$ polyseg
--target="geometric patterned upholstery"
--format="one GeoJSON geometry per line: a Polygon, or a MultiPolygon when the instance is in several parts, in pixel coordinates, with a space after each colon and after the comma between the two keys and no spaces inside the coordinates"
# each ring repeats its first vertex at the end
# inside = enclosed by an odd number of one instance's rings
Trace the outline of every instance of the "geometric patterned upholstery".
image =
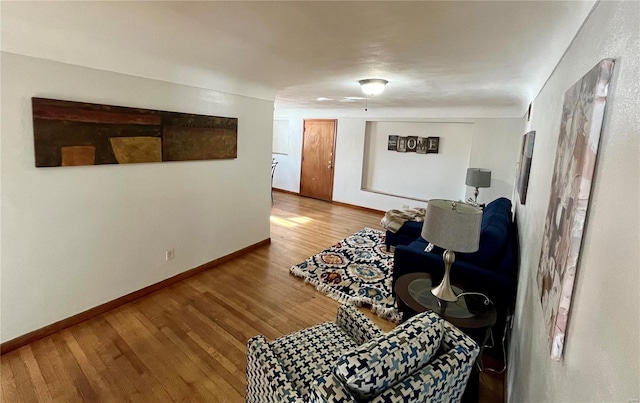
{"type": "Polygon", "coordinates": [[[443,321],[444,332],[441,347],[439,351],[426,366],[412,374],[397,384],[377,395],[371,402],[453,402],[460,402],[479,350],[478,345],[469,337],[448,322],[443,321]]]}
{"type": "Polygon", "coordinates": [[[337,325],[353,338],[358,345],[365,343],[384,334],[380,328],[372,322],[369,318],[364,315],[354,307],[350,305],[342,305],[338,310],[336,322],[337,325]]]}
{"type": "Polygon", "coordinates": [[[317,378],[330,370],[335,363],[344,353],[357,347],[356,343],[334,323],[323,323],[275,340],[271,344],[274,353],[278,358],[290,381],[302,396],[306,396],[311,385],[317,378]]]}
{"type": "Polygon", "coordinates": [[[337,360],[345,351],[382,334],[381,330],[353,306],[343,304],[338,311],[336,322],[323,323],[279,338],[269,343],[261,334],[248,340],[247,355],[247,392],[246,401],[250,403],[281,402],[302,402],[308,394],[308,389],[316,378],[330,371],[337,360]]]}
{"type": "Polygon", "coordinates": [[[335,375],[360,400],[371,398],[425,365],[439,348],[443,335],[443,319],[430,311],[423,314],[415,316],[403,323],[387,334],[379,337],[357,347],[345,353],[337,362],[334,369],[335,375]]]}
{"type": "Polygon", "coordinates": [[[297,391],[289,381],[277,358],[274,354],[267,341],[262,335],[258,335],[249,340],[247,350],[247,378],[248,382],[247,386],[246,401],[250,403],[271,402],[299,402],[303,401],[297,391]]]}
{"type": "MultiPolygon", "coordinates": [[[[465,387],[479,349],[474,341],[446,321],[440,321],[443,330],[440,348],[426,365],[406,373],[397,381],[384,387],[377,395],[366,400],[359,399],[334,373],[339,358],[363,344],[377,338],[376,343],[400,343],[400,338],[393,339],[392,332],[384,335],[378,327],[354,307],[349,305],[341,305],[336,322],[317,325],[269,342],[261,335],[254,337],[248,341],[247,354],[247,388],[246,399],[247,403],[308,402],[330,402],[335,403],[368,401],[375,402],[459,402],[465,387]]],[[[419,314],[412,320],[434,321],[432,314],[419,314]]],[[[400,367],[405,363],[391,364],[400,367]]],[[[384,370],[379,375],[384,376],[384,370]]]]}

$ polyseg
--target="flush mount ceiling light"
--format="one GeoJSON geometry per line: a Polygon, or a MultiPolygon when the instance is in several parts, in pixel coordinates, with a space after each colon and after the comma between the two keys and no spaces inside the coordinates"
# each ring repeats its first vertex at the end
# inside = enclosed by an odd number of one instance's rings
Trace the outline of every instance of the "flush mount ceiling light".
{"type": "Polygon", "coordinates": [[[388,81],[383,79],[362,79],[364,80],[359,80],[363,93],[367,95],[377,95],[383,92],[388,81]]]}

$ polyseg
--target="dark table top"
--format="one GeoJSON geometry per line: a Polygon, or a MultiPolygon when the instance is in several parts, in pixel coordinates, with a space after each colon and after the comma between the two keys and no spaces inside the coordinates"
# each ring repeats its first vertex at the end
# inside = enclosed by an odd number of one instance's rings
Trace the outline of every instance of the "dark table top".
{"type": "MultiPolygon", "coordinates": [[[[431,293],[431,289],[437,285],[432,284],[430,273],[411,273],[401,276],[397,281],[395,287],[396,296],[410,309],[417,313],[429,310],[434,312],[455,326],[462,329],[472,329],[490,327],[494,325],[498,317],[493,303],[485,304],[485,297],[478,295],[463,295],[455,302],[448,302],[440,300],[431,293]]],[[[465,292],[462,288],[452,284],[457,295],[465,292]]]]}

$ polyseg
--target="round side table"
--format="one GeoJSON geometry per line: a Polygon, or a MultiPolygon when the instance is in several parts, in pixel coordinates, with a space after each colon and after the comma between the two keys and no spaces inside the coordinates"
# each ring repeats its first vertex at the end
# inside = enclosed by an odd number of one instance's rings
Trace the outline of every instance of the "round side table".
{"type": "MultiPolygon", "coordinates": [[[[485,298],[478,295],[464,295],[455,302],[448,302],[440,300],[431,293],[431,289],[439,284],[432,284],[430,273],[410,273],[399,278],[394,287],[400,310],[403,314],[403,321],[417,314],[428,310],[432,311],[462,330],[489,328],[495,324],[497,317],[497,313],[493,304],[484,305],[485,298]]],[[[457,294],[465,293],[463,289],[454,284],[453,287],[457,294]]]]}
{"type": "MultiPolygon", "coordinates": [[[[493,304],[485,304],[486,299],[479,295],[464,295],[454,302],[448,302],[440,300],[431,293],[431,289],[439,284],[433,284],[429,273],[410,273],[400,277],[395,284],[395,291],[398,307],[403,316],[404,321],[417,314],[428,310],[432,311],[458,328],[473,339],[480,347],[479,360],[482,354],[482,349],[488,338],[490,328],[496,323],[497,313],[493,304]]],[[[479,374],[474,364],[474,368],[463,396],[463,402],[478,402],[479,374]]],[[[458,295],[464,293],[463,289],[454,285],[453,288],[458,295]]]]}

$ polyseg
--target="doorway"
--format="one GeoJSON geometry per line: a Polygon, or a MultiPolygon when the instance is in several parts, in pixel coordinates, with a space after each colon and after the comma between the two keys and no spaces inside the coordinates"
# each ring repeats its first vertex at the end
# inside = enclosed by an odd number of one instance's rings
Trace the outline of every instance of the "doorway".
{"type": "Polygon", "coordinates": [[[337,124],[337,120],[321,119],[314,119],[312,120],[304,120],[301,166],[300,189],[300,195],[327,201],[332,201],[334,170],[334,165],[335,143],[337,124]]]}

